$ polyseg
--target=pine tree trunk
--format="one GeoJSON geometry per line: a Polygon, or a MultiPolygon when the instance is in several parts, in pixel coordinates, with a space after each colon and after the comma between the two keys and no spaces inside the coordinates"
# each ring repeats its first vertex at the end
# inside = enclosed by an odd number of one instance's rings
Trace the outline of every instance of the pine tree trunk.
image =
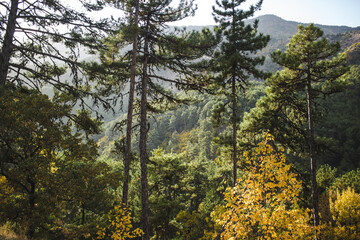
{"type": "Polygon", "coordinates": [[[29,197],[29,203],[30,217],[30,221],[31,221],[26,233],[27,239],[33,239],[35,231],[36,224],[32,216],[34,215],[35,207],[35,183],[29,175],[27,178],[27,182],[28,182],[30,186],[29,197]]]}
{"type": "MultiPolygon", "coordinates": [[[[236,90],[236,78],[235,74],[236,70],[236,64],[231,67],[233,68],[232,85],[232,130],[233,130],[232,134],[233,154],[232,158],[233,162],[233,185],[235,188],[237,177],[237,124],[236,111],[237,107],[236,90]]],[[[236,13],[234,1],[235,0],[232,0],[231,4],[232,6],[232,33],[234,34],[236,30],[236,19],[235,21],[236,13]]]]}
{"type": "Polygon", "coordinates": [[[233,162],[233,186],[235,186],[237,177],[237,116],[236,111],[237,107],[236,94],[236,85],[235,87],[236,81],[235,76],[233,76],[232,81],[232,126],[233,130],[232,134],[233,154],[232,158],[233,162]]]}
{"type": "Polygon", "coordinates": [[[149,240],[150,238],[149,208],[148,197],[148,191],[147,168],[148,157],[147,152],[147,134],[148,130],[147,121],[147,93],[148,77],[147,72],[149,56],[149,42],[148,38],[149,30],[149,22],[148,20],[145,36],[144,49],[144,53],[145,59],[143,65],[143,73],[141,83],[141,98],[140,121],[140,139],[139,143],[140,157],[141,170],[142,202],[142,218],[143,232],[144,232],[142,240],[149,240]]]}
{"type": "Polygon", "coordinates": [[[0,86],[1,86],[5,85],[7,77],[12,49],[12,44],[14,36],[16,26],[16,22],[18,7],[19,0],[11,0],[11,6],[7,22],[7,26],[5,36],[2,44],[3,44],[0,57],[0,86]]]}
{"type": "MultiPolygon", "coordinates": [[[[131,137],[132,127],[133,111],[134,93],[135,85],[137,54],[138,34],[136,33],[133,39],[133,43],[131,73],[130,79],[129,98],[128,109],[127,122],[126,139],[125,148],[124,169],[124,173],[123,192],[122,203],[126,206],[128,203],[129,176],[130,165],[131,161],[131,137]]],[[[137,0],[135,8],[134,25],[138,28],[139,5],[139,0],[137,0]]]]}
{"type": "MultiPolygon", "coordinates": [[[[314,132],[312,114],[312,93],[311,84],[310,80],[308,80],[307,85],[307,93],[308,115],[308,123],[309,145],[309,151],[310,155],[311,171],[312,186],[313,204],[313,209],[314,227],[319,226],[319,217],[318,196],[317,186],[316,173],[316,162],[314,150],[315,141],[314,140],[314,132]]],[[[317,239],[317,234],[315,230],[315,239],[317,239]]]]}

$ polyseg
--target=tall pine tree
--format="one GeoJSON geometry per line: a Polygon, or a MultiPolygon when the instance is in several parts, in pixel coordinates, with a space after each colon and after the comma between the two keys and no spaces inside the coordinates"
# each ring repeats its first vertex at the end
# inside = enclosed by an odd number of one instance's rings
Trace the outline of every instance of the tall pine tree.
{"type": "Polygon", "coordinates": [[[208,29],[201,32],[186,32],[183,30],[168,31],[168,23],[177,21],[193,14],[195,9],[193,4],[193,0],[188,1],[184,0],[180,1],[177,7],[172,7],[172,0],[163,0],[161,1],[149,0],[140,3],[140,9],[139,24],[141,28],[140,33],[139,50],[139,63],[141,63],[141,81],[139,86],[141,98],[140,103],[140,138],[139,142],[141,169],[142,203],[142,220],[144,235],[144,239],[149,239],[150,226],[149,221],[147,166],[148,161],[147,146],[147,136],[150,126],[147,120],[149,112],[155,112],[164,111],[175,104],[184,101],[172,90],[196,90],[206,84],[205,78],[202,72],[204,66],[201,57],[211,53],[212,47],[216,46],[216,39],[208,29]],[[165,70],[169,72],[169,75],[162,74],[159,70],[165,70]]]}
{"type": "Polygon", "coordinates": [[[241,5],[247,0],[216,0],[216,6],[213,7],[213,13],[215,20],[219,25],[218,31],[221,32],[224,38],[219,51],[215,57],[213,65],[215,72],[219,73],[217,77],[217,86],[219,94],[226,97],[225,101],[221,103],[216,111],[215,118],[220,119],[223,114],[230,110],[230,123],[232,126],[232,134],[231,138],[233,169],[233,183],[235,186],[237,175],[237,163],[238,159],[237,152],[237,134],[239,119],[239,101],[240,93],[245,91],[250,77],[258,78],[262,78],[266,75],[256,67],[264,63],[265,58],[254,56],[257,52],[266,46],[270,37],[257,32],[258,24],[258,20],[251,25],[246,25],[245,20],[254,15],[255,11],[259,10],[263,1],[259,1],[256,5],[252,5],[248,10],[242,10],[241,5]]]}
{"type": "Polygon", "coordinates": [[[338,91],[342,89],[344,85],[338,78],[348,71],[348,67],[346,67],[346,58],[344,53],[334,57],[340,49],[340,43],[329,43],[327,39],[323,38],[323,31],[312,24],[306,27],[300,25],[298,32],[290,41],[285,52],[277,51],[272,54],[273,60],[280,65],[284,66],[284,70],[275,74],[269,81],[271,88],[271,93],[277,95],[283,94],[286,95],[292,94],[293,100],[299,102],[297,98],[302,98],[307,101],[305,111],[307,118],[307,139],[308,141],[311,172],[313,203],[314,225],[318,226],[319,222],[318,195],[316,177],[315,140],[314,129],[314,101],[318,98],[338,91]]]}

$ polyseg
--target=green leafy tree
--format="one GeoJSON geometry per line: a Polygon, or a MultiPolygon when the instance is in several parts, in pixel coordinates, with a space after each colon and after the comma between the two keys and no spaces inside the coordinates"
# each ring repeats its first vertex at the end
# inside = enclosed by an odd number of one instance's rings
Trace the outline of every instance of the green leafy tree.
{"type": "Polygon", "coordinates": [[[263,1],[259,1],[256,5],[252,5],[249,10],[245,11],[240,7],[246,0],[230,0],[220,1],[216,0],[217,7],[213,7],[215,21],[220,25],[218,30],[224,38],[223,42],[221,43],[220,50],[215,56],[213,62],[214,72],[218,73],[216,88],[219,88],[218,94],[226,97],[225,101],[220,103],[215,112],[215,118],[220,120],[222,115],[227,114],[230,110],[230,122],[232,126],[232,131],[230,143],[232,147],[233,177],[233,184],[235,185],[237,177],[237,163],[238,159],[237,152],[237,133],[239,121],[239,101],[240,93],[246,89],[250,77],[258,78],[262,78],[266,75],[256,67],[263,64],[265,59],[264,57],[257,57],[253,55],[266,46],[270,37],[257,32],[258,24],[256,20],[253,25],[246,25],[245,20],[253,16],[255,12],[260,9],[263,1]]]}
{"type": "Polygon", "coordinates": [[[64,236],[65,232],[72,232],[76,238],[92,233],[90,225],[85,226],[88,222],[87,216],[100,216],[108,210],[115,198],[108,190],[112,188],[116,190],[117,186],[113,181],[111,170],[103,163],[96,163],[97,148],[94,142],[82,138],[82,129],[76,128],[74,120],[81,125],[81,121],[92,121],[81,115],[76,115],[71,112],[72,107],[64,101],[63,95],[55,95],[52,101],[46,95],[40,94],[35,90],[17,89],[15,87],[6,89],[1,97],[0,106],[1,111],[0,115],[0,177],[5,177],[7,185],[13,191],[6,197],[6,203],[1,206],[1,221],[9,221],[17,223],[24,228],[29,239],[42,236],[64,236]]]}
{"type": "Polygon", "coordinates": [[[154,229],[155,237],[159,239],[170,239],[176,236],[177,229],[172,222],[180,210],[184,210],[190,196],[191,185],[187,184],[186,180],[188,172],[187,160],[185,154],[165,154],[162,149],[158,149],[153,152],[151,159],[151,164],[149,164],[149,189],[151,189],[150,194],[151,218],[155,224],[154,229]]]}

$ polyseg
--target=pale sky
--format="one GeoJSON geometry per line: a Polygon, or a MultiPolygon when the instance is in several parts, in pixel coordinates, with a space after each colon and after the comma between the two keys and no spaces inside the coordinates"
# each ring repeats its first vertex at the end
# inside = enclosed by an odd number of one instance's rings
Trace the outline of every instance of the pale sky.
{"type": "MultiPolygon", "coordinates": [[[[360,0],[264,0],[261,11],[256,12],[255,17],[260,15],[269,14],[274,14],[284,19],[304,23],[314,23],[326,25],[343,25],[353,27],[360,26],[360,0]]],[[[215,25],[211,14],[213,5],[215,5],[215,0],[194,0],[198,6],[198,9],[195,17],[188,18],[170,25],[215,25]]],[[[248,0],[244,5],[258,2],[255,0],[248,0]]]]}

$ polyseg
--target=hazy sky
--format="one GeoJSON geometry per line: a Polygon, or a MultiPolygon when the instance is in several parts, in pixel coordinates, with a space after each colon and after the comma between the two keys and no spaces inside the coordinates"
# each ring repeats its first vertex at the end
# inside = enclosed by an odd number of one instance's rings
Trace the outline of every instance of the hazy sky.
{"type": "MultiPolygon", "coordinates": [[[[360,26],[360,0],[264,0],[261,11],[259,11],[254,15],[257,16],[267,14],[274,14],[286,20],[290,20],[305,23],[315,23],[327,25],[344,25],[352,27],[360,26]]],[[[215,5],[215,0],[194,0],[198,6],[198,9],[195,17],[185,19],[180,22],[178,22],[174,25],[210,25],[214,24],[213,18],[211,14],[213,5],[215,5]]],[[[245,3],[253,3],[258,2],[255,0],[249,0],[245,3]]]]}

